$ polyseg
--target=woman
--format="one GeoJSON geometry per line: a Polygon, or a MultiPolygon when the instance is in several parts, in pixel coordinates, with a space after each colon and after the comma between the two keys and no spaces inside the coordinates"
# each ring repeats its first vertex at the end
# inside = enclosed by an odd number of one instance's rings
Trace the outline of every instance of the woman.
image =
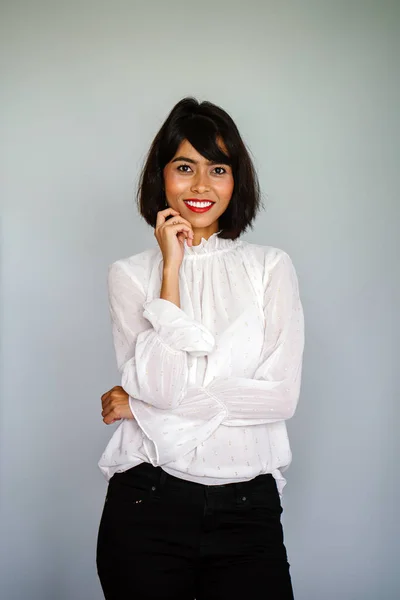
{"type": "Polygon", "coordinates": [[[152,143],[140,181],[138,198],[139,212],[155,230],[156,247],[113,263],[109,269],[109,302],[117,364],[123,381],[102,396],[102,418],[107,425],[121,419],[98,465],[109,482],[98,538],[97,568],[106,599],[172,599],[176,600],[253,599],[287,600],[294,597],[281,524],[281,495],[285,481],[281,473],[290,464],[291,454],[285,423],[295,412],[300,390],[304,324],[296,274],[288,254],[276,248],[245,242],[239,238],[256,217],[260,204],[257,178],[249,155],[231,116],[213,104],[185,98],[174,107],[152,143]]]}

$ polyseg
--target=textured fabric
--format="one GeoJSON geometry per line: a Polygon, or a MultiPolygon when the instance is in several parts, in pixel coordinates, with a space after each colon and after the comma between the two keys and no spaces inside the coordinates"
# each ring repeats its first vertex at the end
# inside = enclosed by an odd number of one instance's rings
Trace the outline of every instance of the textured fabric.
{"type": "Polygon", "coordinates": [[[144,463],[121,473],[114,474],[109,484],[98,534],[96,563],[99,577],[106,600],[195,600],[293,600],[292,584],[281,522],[282,509],[275,481],[271,475],[261,475],[248,482],[216,486],[206,486],[173,477],[163,472],[161,468],[144,463]]]}
{"type": "Polygon", "coordinates": [[[116,429],[99,463],[106,479],[144,461],[160,467],[172,475],[191,481],[212,485],[248,480],[262,473],[273,473],[281,495],[285,481],[282,473],[292,461],[285,421],[293,416],[299,399],[304,341],[304,320],[296,273],[290,257],[281,249],[249,243],[240,239],[224,240],[214,234],[196,246],[184,245],[184,256],[179,275],[181,309],[160,297],[163,261],[158,247],[110,264],[108,278],[109,302],[115,350],[122,386],[129,395],[130,406],[135,419],[122,421],[116,429]]]}

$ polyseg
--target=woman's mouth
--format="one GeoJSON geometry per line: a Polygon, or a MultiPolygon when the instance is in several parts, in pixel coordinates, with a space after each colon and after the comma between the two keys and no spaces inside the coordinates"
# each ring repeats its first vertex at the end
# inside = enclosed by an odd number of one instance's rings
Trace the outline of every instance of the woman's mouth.
{"type": "Polygon", "coordinates": [[[206,212],[213,206],[214,202],[206,200],[202,201],[189,200],[185,200],[184,202],[187,207],[194,212],[198,213],[202,213],[206,212]]]}

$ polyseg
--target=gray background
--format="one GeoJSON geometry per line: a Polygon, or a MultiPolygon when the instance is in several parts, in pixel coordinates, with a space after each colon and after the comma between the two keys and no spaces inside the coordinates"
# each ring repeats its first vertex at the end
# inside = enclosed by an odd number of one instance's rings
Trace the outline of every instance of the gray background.
{"type": "Polygon", "coordinates": [[[213,101],[231,112],[254,156],[267,206],[244,239],[283,248],[291,255],[299,275],[307,327],[302,397],[295,417],[288,423],[294,457],[284,494],[284,528],[297,600],[394,600],[400,596],[398,564],[398,438],[395,434],[399,385],[395,373],[398,354],[399,254],[398,228],[399,90],[399,1],[208,2],[48,2],[15,0],[2,3],[1,34],[2,53],[1,136],[2,203],[1,314],[2,359],[0,433],[1,539],[1,597],[5,600],[100,600],[102,596],[95,569],[95,544],[106,484],[96,464],[113,430],[100,417],[100,394],[118,383],[106,297],[106,269],[112,261],[154,246],[153,231],[135,214],[134,191],[137,175],[150,142],[172,106],[186,94],[213,101]]]}

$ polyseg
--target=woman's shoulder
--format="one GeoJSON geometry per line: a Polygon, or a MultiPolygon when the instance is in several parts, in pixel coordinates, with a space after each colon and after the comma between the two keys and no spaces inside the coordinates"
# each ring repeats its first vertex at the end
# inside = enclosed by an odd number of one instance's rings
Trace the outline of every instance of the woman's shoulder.
{"type": "Polygon", "coordinates": [[[243,249],[249,254],[250,254],[263,271],[264,269],[271,270],[279,261],[286,259],[291,261],[290,257],[287,252],[280,248],[268,245],[264,245],[253,243],[246,241],[242,241],[243,249]]]}
{"type": "Polygon", "coordinates": [[[160,257],[160,251],[158,246],[143,251],[136,254],[121,258],[109,264],[108,271],[110,277],[115,273],[122,272],[142,283],[144,283],[148,278],[155,263],[159,261],[160,257]]]}
{"type": "Polygon", "coordinates": [[[279,279],[287,274],[291,277],[295,276],[295,269],[290,255],[284,250],[280,248],[268,245],[255,244],[251,243],[246,243],[247,252],[256,268],[258,274],[262,281],[262,287],[264,292],[270,284],[275,278],[279,279]]]}

